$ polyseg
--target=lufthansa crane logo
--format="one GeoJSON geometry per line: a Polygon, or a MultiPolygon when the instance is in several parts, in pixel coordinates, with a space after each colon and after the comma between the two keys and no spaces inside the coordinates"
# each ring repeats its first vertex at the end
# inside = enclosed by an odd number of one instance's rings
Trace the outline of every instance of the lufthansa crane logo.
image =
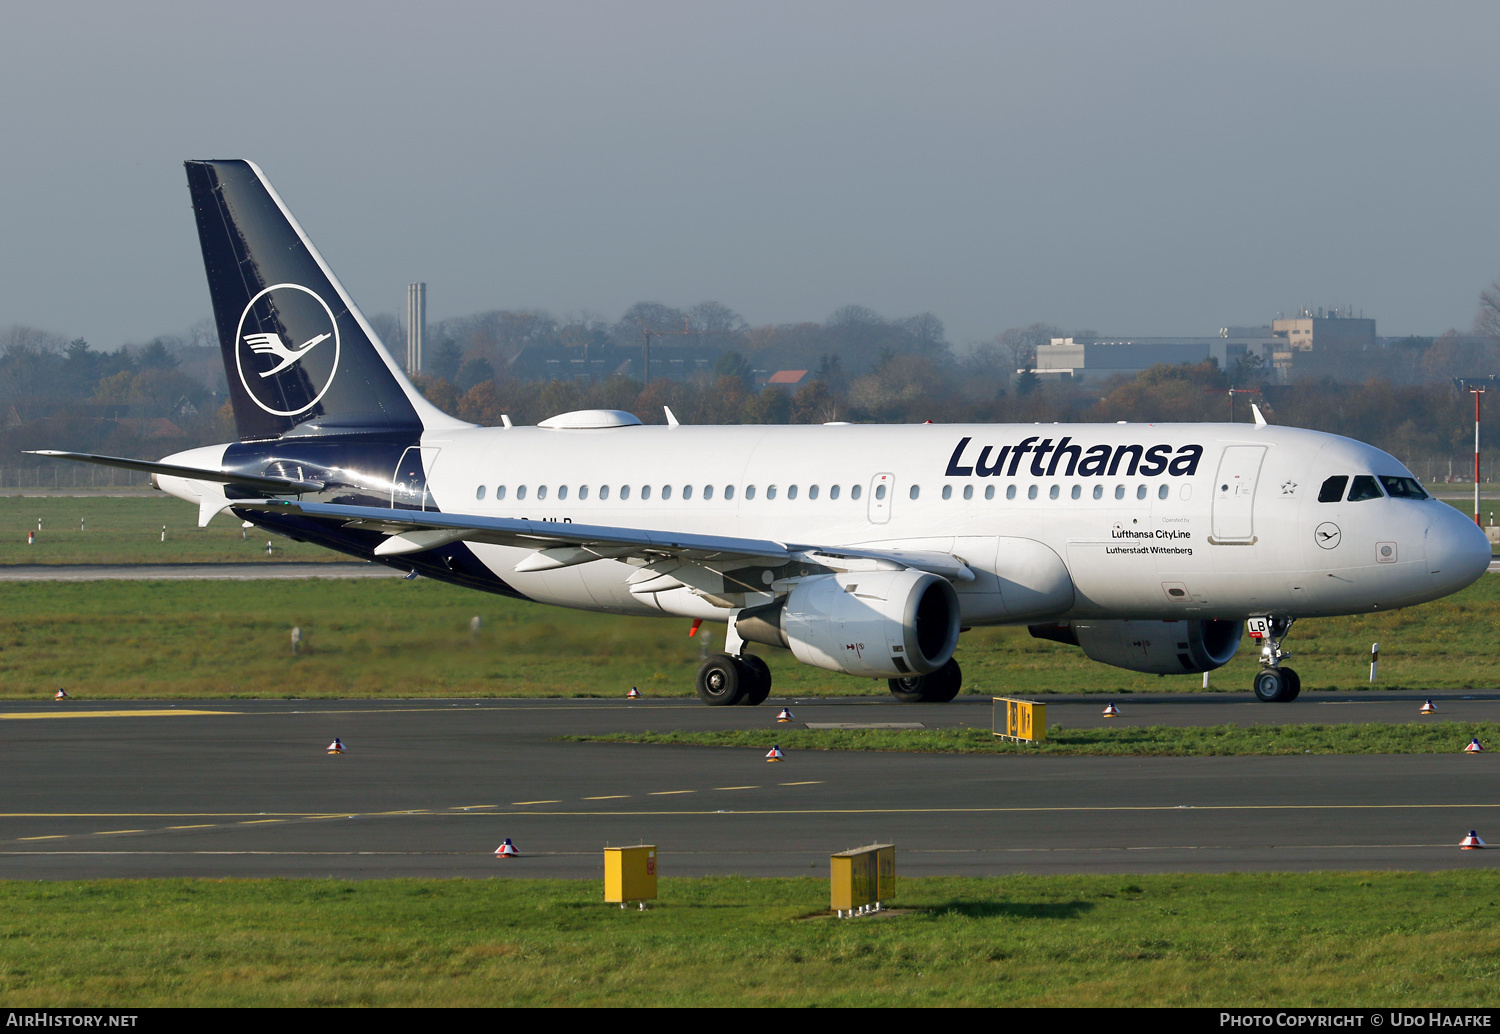
{"type": "Polygon", "coordinates": [[[236,364],[240,380],[253,403],[272,415],[292,417],[308,412],[322,399],[332,385],[339,365],[340,349],[338,325],[330,306],[315,292],[298,284],[275,284],[254,295],[242,314],[236,334],[236,364]]]}

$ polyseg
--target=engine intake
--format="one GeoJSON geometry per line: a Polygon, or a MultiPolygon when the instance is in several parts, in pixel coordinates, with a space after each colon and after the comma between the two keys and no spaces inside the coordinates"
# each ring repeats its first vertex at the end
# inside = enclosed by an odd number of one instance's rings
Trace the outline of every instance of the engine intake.
{"type": "Polygon", "coordinates": [[[1118,621],[1078,621],[1030,625],[1032,636],[1079,646],[1090,659],[1135,671],[1153,674],[1199,673],[1216,669],[1227,663],[1237,652],[1243,632],[1242,622],[1220,620],[1118,621]]]}
{"type": "Polygon", "coordinates": [[[782,601],[741,611],[734,622],[737,633],[745,640],[790,648],[799,661],[828,670],[869,677],[890,678],[931,673],[946,664],[957,645],[960,625],[959,597],[950,583],[934,574],[907,569],[901,570],[820,575],[799,581],[782,601]]]}

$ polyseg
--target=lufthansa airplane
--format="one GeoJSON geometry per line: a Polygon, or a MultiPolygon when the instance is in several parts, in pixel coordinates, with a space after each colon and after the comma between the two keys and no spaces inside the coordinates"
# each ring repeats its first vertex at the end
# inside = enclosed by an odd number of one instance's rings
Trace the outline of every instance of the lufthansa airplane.
{"type": "Polygon", "coordinates": [[[1296,618],[1382,611],[1437,599],[1469,585],[1487,570],[1492,550],[1484,533],[1455,509],[1430,497],[1396,458],[1347,437],[1265,424],[1170,424],[707,426],[648,426],[624,411],[565,412],[532,427],[476,427],[437,410],[412,386],[261,171],[247,160],[185,163],[240,441],[147,461],[58,452],[40,453],[151,472],[156,487],[198,505],[200,526],[225,509],[270,531],[462,586],[571,608],[724,623],[724,648],[698,670],[696,692],[708,705],[760,704],[772,688],[769,669],[746,644],[788,648],[799,661],[835,672],[885,680],[901,701],[950,701],[962,686],[954,649],[969,626],[1026,624],[1035,636],[1075,645],[1094,661],[1160,675],[1206,672],[1230,661],[1247,626],[1261,649],[1254,691],[1262,701],[1294,700],[1301,685],[1281,645],[1296,618]]]}

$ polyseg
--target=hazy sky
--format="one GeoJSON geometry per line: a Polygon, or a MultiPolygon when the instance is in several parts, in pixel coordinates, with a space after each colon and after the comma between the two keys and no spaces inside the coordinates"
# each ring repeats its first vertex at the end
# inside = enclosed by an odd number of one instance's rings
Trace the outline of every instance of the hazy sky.
{"type": "Polygon", "coordinates": [[[430,320],[493,308],[590,309],[612,320],[638,299],[681,305],[719,299],[755,324],[822,319],[849,302],[892,316],[934,311],[959,347],[1035,320],[1120,334],[1189,334],[1260,321],[1301,305],[1354,305],[1384,334],[1431,333],[1471,324],[1479,291],[1500,274],[1499,4],[1489,3],[815,3],[662,3],[73,3],[7,4],[0,42],[0,326],[24,322],[110,347],[184,329],[210,312],[181,160],[246,156],[261,165],[366,313],[400,310],[409,280],[428,281],[430,320]]]}

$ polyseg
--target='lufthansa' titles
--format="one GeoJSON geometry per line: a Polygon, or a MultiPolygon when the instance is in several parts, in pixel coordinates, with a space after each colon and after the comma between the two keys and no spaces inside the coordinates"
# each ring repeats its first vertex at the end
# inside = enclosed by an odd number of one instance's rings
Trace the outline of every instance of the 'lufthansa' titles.
{"type": "Polygon", "coordinates": [[[1029,436],[1016,445],[982,446],[969,464],[965,462],[972,441],[972,437],[963,437],[952,453],[945,474],[950,477],[1014,477],[1023,472],[1035,477],[1063,475],[1068,477],[1113,476],[1193,476],[1205,451],[1201,445],[1191,444],[1174,447],[1168,444],[1145,446],[1139,444],[1082,446],[1066,436],[1058,440],[1029,436]]]}

